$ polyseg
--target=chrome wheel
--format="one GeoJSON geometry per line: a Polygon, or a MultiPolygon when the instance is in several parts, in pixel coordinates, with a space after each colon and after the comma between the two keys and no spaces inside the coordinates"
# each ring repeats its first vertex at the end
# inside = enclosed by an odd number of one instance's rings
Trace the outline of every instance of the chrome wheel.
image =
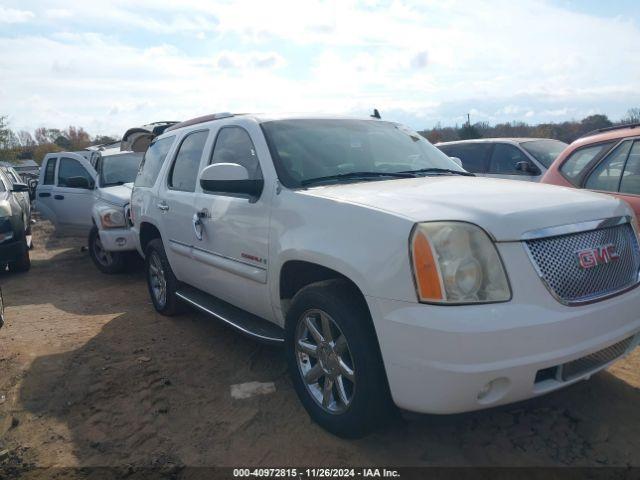
{"type": "Polygon", "coordinates": [[[149,260],[149,281],[154,298],[159,307],[162,308],[166,305],[167,291],[167,284],[165,274],[159,254],[157,252],[153,251],[149,260]]]}
{"type": "Polygon", "coordinates": [[[333,319],[324,311],[317,309],[307,310],[301,317],[297,326],[295,340],[295,352],[298,367],[307,391],[318,405],[325,411],[332,414],[342,413],[348,409],[354,397],[356,385],[355,373],[353,360],[346,337],[333,319]]]}
{"type": "Polygon", "coordinates": [[[108,251],[103,248],[99,235],[97,235],[93,243],[93,252],[95,257],[98,261],[101,264],[108,267],[113,263],[113,258],[112,254],[108,251]]]}

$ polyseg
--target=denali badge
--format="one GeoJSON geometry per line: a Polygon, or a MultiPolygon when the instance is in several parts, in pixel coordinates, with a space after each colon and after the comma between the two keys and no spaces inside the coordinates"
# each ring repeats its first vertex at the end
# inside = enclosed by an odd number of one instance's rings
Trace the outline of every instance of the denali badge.
{"type": "Polygon", "coordinates": [[[610,263],[619,259],[619,255],[614,244],[606,244],[590,249],[581,250],[577,252],[579,265],[583,269],[589,269],[604,264],[610,263]]]}

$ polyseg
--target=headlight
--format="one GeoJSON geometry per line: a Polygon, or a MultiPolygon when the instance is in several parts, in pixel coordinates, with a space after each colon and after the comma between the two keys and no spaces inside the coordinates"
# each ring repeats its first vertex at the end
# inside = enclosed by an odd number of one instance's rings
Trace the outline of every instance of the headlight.
{"type": "Polygon", "coordinates": [[[501,302],[510,300],[511,293],[504,267],[493,242],[482,229],[472,224],[461,222],[430,222],[417,224],[413,230],[410,243],[414,277],[419,301],[431,303],[455,304],[501,302]]]}
{"type": "Polygon", "coordinates": [[[126,225],[125,221],[125,217],[123,209],[119,208],[109,207],[103,207],[99,212],[100,219],[102,227],[107,229],[112,228],[124,227],[126,225]]]}
{"type": "Polygon", "coordinates": [[[12,213],[11,205],[10,205],[8,201],[4,200],[0,202],[0,218],[5,217],[10,217],[12,213]]]}

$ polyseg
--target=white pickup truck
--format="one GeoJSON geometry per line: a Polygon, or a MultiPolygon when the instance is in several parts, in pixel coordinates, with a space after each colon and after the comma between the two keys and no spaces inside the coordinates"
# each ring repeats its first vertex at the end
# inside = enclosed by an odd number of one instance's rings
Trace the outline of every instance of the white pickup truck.
{"type": "Polygon", "coordinates": [[[53,222],[57,235],[79,235],[88,237],[88,247],[91,258],[98,269],[105,273],[118,273],[126,268],[128,255],[135,254],[135,243],[128,218],[130,197],[133,184],[143,153],[119,152],[105,155],[98,151],[80,151],[78,152],[59,152],[47,154],[43,161],[38,185],[36,189],[36,207],[43,217],[53,222]]]}
{"type": "Polygon", "coordinates": [[[182,303],[193,305],[256,339],[283,344],[296,393],[313,419],[329,431],[342,436],[358,436],[378,426],[393,404],[410,411],[444,414],[468,411],[513,402],[550,392],[587,378],[631,351],[640,341],[640,256],[637,221],[628,205],[607,195],[507,180],[474,177],[416,133],[396,123],[372,119],[219,114],[174,125],[154,140],[146,153],[132,193],[131,210],[139,252],[145,256],[149,292],[157,312],[174,315],[182,303]]]}

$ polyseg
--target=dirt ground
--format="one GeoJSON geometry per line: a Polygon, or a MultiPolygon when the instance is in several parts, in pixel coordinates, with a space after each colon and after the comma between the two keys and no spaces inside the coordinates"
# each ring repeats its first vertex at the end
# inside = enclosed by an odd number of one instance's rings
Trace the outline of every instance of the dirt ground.
{"type": "Polygon", "coordinates": [[[360,440],[343,440],[326,433],[310,421],[294,394],[280,350],[258,344],[193,310],[173,319],[159,316],[152,309],[141,269],[123,275],[108,276],[96,271],[86,252],[81,252],[82,240],[53,238],[50,225],[42,221],[34,227],[33,269],[25,274],[0,273],[8,323],[0,331],[0,478],[2,466],[163,466],[172,465],[281,466],[380,465],[563,466],[640,465],[640,350],[592,379],[547,396],[501,408],[456,416],[405,416],[383,430],[360,440]],[[275,382],[277,392],[241,400],[231,398],[230,385],[252,381],[275,382]]]}

